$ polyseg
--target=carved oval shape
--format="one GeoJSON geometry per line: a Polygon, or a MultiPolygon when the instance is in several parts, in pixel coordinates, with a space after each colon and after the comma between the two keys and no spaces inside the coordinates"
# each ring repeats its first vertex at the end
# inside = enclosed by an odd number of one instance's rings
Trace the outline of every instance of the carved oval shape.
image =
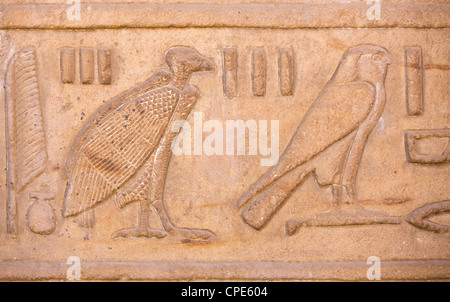
{"type": "Polygon", "coordinates": [[[413,225],[424,230],[439,233],[444,233],[450,231],[450,226],[440,224],[430,221],[429,218],[435,215],[443,213],[450,212],[450,200],[446,200],[426,205],[415,210],[409,214],[406,218],[407,221],[413,225]]]}
{"type": "Polygon", "coordinates": [[[44,201],[34,201],[30,206],[27,211],[26,220],[27,227],[33,232],[37,234],[44,235],[48,235],[54,232],[56,225],[56,219],[55,212],[52,206],[48,203],[44,201]]]}

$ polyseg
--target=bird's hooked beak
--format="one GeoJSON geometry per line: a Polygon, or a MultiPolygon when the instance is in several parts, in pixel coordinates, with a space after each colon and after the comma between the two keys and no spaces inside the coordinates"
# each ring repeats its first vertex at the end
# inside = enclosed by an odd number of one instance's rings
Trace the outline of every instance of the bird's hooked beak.
{"type": "Polygon", "coordinates": [[[395,63],[395,62],[394,58],[390,55],[386,55],[382,58],[382,62],[387,65],[390,65],[395,63]]]}
{"type": "Polygon", "coordinates": [[[199,70],[200,71],[215,71],[216,68],[214,63],[213,60],[210,59],[206,57],[202,56],[200,65],[199,70]]]}

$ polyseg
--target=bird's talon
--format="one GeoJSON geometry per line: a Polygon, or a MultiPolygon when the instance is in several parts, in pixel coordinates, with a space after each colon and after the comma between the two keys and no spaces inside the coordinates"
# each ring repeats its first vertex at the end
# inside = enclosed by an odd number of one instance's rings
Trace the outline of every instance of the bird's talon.
{"type": "Polygon", "coordinates": [[[192,229],[176,228],[178,229],[173,229],[170,231],[171,235],[178,236],[182,237],[180,241],[187,242],[207,242],[213,240],[216,236],[214,233],[208,230],[196,229],[192,229]]]}
{"type": "Polygon", "coordinates": [[[112,237],[113,239],[122,238],[134,238],[141,237],[150,238],[155,237],[159,239],[163,238],[167,236],[167,232],[160,230],[156,230],[148,228],[139,228],[135,229],[130,229],[120,230],[114,233],[112,237]]]}

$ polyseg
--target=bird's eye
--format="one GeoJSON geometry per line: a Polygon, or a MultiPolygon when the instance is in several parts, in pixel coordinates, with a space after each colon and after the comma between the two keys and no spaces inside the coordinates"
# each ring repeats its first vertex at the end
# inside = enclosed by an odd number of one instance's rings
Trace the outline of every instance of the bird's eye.
{"type": "Polygon", "coordinates": [[[380,61],[382,58],[382,56],[378,54],[376,54],[372,56],[372,60],[378,62],[376,61],[380,61]]]}

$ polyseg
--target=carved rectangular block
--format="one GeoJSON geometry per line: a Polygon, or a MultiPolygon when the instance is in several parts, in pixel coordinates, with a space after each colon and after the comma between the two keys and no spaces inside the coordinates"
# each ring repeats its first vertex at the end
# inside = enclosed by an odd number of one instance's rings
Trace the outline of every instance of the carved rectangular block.
{"type": "Polygon", "coordinates": [[[264,48],[256,48],[252,50],[252,88],[254,96],[264,96],[266,91],[266,56],[264,48]]]}
{"type": "Polygon", "coordinates": [[[97,60],[98,64],[98,75],[100,84],[107,85],[111,84],[112,80],[111,54],[111,50],[106,48],[101,48],[99,49],[98,50],[98,56],[97,60]]]}
{"type": "Polygon", "coordinates": [[[286,96],[290,96],[293,94],[294,86],[294,58],[292,49],[288,48],[284,48],[279,50],[279,75],[280,89],[281,95],[286,96]]]}
{"type": "Polygon", "coordinates": [[[229,98],[234,98],[237,94],[237,52],[235,48],[225,48],[223,51],[223,78],[224,94],[229,98]]]}
{"type": "Polygon", "coordinates": [[[94,81],[94,49],[90,48],[80,48],[80,80],[82,84],[92,84],[94,81]]]}
{"type": "Polygon", "coordinates": [[[60,51],[60,60],[61,78],[61,82],[65,84],[73,84],[75,79],[75,49],[73,48],[62,48],[60,51]]]}
{"type": "Polygon", "coordinates": [[[405,51],[405,64],[406,86],[406,97],[407,109],[408,115],[415,116],[421,115],[423,112],[423,72],[422,51],[421,47],[408,47],[405,51]]]}
{"type": "Polygon", "coordinates": [[[0,104],[4,102],[0,119],[5,131],[0,140],[0,281],[182,280],[259,280],[263,281],[334,280],[356,281],[381,280],[450,280],[450,212],[449,159],[450,5],[441,0],[381,1],[380,20],[367,18],[376,5],[359,0],[333,1],[240,1],[152,1],[120,0],[81,2],[80,19],[68,20],[76,15],[76,7],[59,0],[11,1],[0,7],[0,104]]]}
{"type": "Polygon", "coordinates": [[[450,129],[436,129],[432,130],[405,131],[405,141],[406,153],[408,161],[412,163],[431,164],[441,164],[450,162],[450,129]]]}

